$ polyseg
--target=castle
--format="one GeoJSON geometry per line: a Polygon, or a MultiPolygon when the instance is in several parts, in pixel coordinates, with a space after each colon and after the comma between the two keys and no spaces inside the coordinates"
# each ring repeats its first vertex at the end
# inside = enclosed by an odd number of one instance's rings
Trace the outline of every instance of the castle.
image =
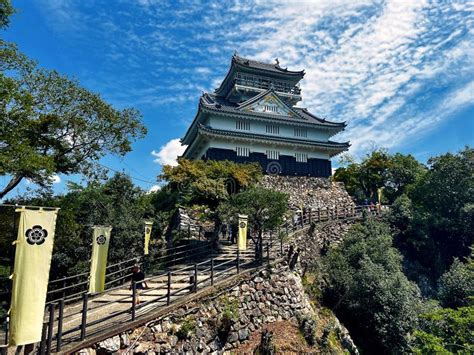
{"type": "Polygon", "coordinates": [[[200,99],[197,113],[191,125],[181,141],[187,148],[182,156],[188,159],[228,160],[240,163],[255,162],[260,164],[264,172],[275,175],[327,177],[331,175],[331,157],[347,150],[350,143],[340,143],[329,140],[332,136],[344,130],[346,123],[331,122],[316,116],[304,108],[294,106],[302,99],[299,82],[305,75],[304,71],[291,71],[280,66],[277,59],[275,65],[243,58],[234,53],[229,71],[221,84],[213,93],[204,93],[200,99]]]}

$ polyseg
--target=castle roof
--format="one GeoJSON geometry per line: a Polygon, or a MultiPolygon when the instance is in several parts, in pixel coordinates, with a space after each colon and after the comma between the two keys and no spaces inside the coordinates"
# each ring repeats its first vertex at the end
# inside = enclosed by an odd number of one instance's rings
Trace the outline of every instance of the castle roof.
{"type": "MultiPolygon", "coordinates": [[[[199,123],[197,126],[197,134],[209,138],[224,138],[235,137],[245,141],[263,143],[269,143],[274,145],[287,146],[300,146],[316,148],[320,148],[328,151],[331,157],[332,156],[336,155],[348,149],[350,146],[349,142],[340,143],[328,140],[329,141],[318,141],[292,138],[276,136],[271,136],[246,132],[217,129],[207,126],[205,126],[199,123]]],[[[191,149],[191,145],[189,145],[186,150],[187,151],[191,149]]],[[[185,156],[186,152],[182,155],[185,156]]]]}
{"type": "Polygon", "coordinates": [[[235,54],[232,57],[230,68],[220,86],[215,91],[216,94],[220,96],[225,96],[233,85],[236,77],[237,72],[252,74],[260,76],[282,80],[295,85],[303,78],[305,74],[304,70],[298,71],[293,71],[280,67],[278,60],[274,64],[262,62],[241,57],[235,54]]]}
{"type": "Polygon", "coordinates": [[[293,126],[312,127],[318,127],[322,129],[328,130],[335,134],[343,130],[346,126],[346,122],[336,122],[328,121],[315,115],[310,113],[306,108],[301,108],[287,105],[284,101],[280,100],[281,103],[286,106],[292,115],[282,115],[265,112],[258,112],[245,110],[245,108],[267,95],[274,92],[272,88],[240,104],[235,104],[227,101],[223,98],[213,94],[205,93],[202,95],[199,102],[198,111],[194,119],[185,135],[182,139],[183,144],[189,144],[191,139],[195,136],[197,127],[201,120],[203,114],[212,113],[223,116],[227,116],[245,119],[249,119],[276,123],[289,124],[293,126]]]}
{"type": "Polygon", "coordinates": [[[286,68],[281,68],[277,59],[275,63],[266,63],[254,60],[241,57],[236,54],[234,54],[232,58],[232,64],[230,65],[235,65],[240,67],[254,69],[259,70],[291,76],[296,76],[302,78],[305,74],[304,70],[298,71],[291,71],[286,68]]]}

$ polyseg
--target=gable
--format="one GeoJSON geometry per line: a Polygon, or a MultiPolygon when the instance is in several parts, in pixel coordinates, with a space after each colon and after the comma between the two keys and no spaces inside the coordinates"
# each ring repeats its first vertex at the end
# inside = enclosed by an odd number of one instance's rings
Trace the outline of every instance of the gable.
{"type": "MultiPolygon", "coordinates": [[[[295,113],[286,105],[285,105],[277,95],[272,92],[270,92],[265,95],[254,102],[243,103],[240,108],[243,111],[252,112],[265,113],[274,115],[278,115],[290,117],[296,117],[295,113]]],[[[253,102],[253,99],[248,100],[253,102]]]]}

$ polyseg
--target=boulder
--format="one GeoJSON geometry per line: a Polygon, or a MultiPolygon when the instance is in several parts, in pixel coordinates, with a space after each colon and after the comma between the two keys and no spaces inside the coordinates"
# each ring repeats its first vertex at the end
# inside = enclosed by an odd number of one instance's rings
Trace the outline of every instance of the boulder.
{"type": "Polygon", "coordinates": [[[120,349],[121,341],[120,336],[117,335],[98,343],[98,348],[107,352],[111,353],[116,352],[120,349]]]}

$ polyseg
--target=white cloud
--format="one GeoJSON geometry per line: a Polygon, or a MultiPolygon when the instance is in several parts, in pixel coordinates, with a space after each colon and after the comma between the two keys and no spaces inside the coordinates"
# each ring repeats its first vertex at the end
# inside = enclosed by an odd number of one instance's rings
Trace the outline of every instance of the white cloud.
{"type": "Polygon", "coordinates": [[[151,154],[157,158],[153,161],[162,165],[169,165],[173,166],[177,165],[177,158],[185,152],[186,146],[181,145],[179,137],[171,140],[161,147],[157,153],[154,149],[151,154]]]}
{"type": "Polygon", "coordinates": [[[53,184],[59,184],[61,181],[61,179],[59,175],[56,174],[52,176],[51,179],[53,184]]]}
{"type": "Polygon", "coordinates": [[[158,191],[162,188],[161,187],[160,185],[153,185],[148,191],[148,193],[153,193],[158,191]]]}
{"type": "MultiPolygon", "coordinates": [[[[72,31],[62,31],[63,27],[80,19],[86,31],[75,31],[83,40],[80,47],[96,52],[88,43],[100,43],[106,69],[84,68],[85,78],[98,78],[93,83],[87,82],[116,103],[152,107],[173,107],[186,127],[193,117],[201,90],[211,91],[219,85],[228,69],[232,53],[236,49],[241,55],[270,62],[278,57],[282,66],[293,70],[306,69],[306,75],[302,83],[303,105],[319,116],[338,121],[349,121],[349,127],[336,140],[351,140],[351,153],[357,155],[373,144],[386,147],[395,147],[425,131],[427,121],[433,128],[445,120],[456,105],[465,105],[465,95],[450,101],[450,107],[444,111],[450,94],[474,79],[474,29],[473,5],[469,2],[385,0],[279,1],[240,1],[210,2],[205,10],[198,4],[190,2],[178,8],[171,2],[152,0],[129,0],[124,13],[99,6],[98,11],[91,12],[87,1],[68,6],[57,0],[44,0],[49,17],[55,17],[49,23],[70,36],[72,31]],[[113,75],[114,80],[105,80],[113,75]]],[[[180,147],[177,142],[154,153],[159,164],[174,163],[177,154],[172,151],[180,147]]]]}

